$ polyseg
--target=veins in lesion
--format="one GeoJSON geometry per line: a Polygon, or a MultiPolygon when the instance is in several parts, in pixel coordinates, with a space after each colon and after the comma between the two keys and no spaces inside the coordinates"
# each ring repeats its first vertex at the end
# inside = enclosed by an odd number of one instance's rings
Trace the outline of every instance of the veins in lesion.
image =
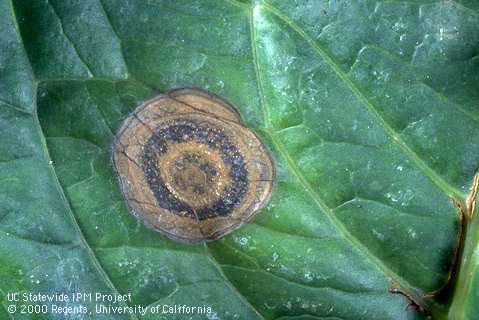
{"type": "Polygon", "coordinates": [[[117,143],[120,145],[121,149],[119,148],[115,151],[118,153],[122,155],[128,159],[128,160],[134,164],[141,170],[142,170],[142,166],[134,159],[127,153],[128,146],[127,146],[120,142],[117,143]]]}
{"type": "Polygon", "coordinates": [[[149,202],[141,201],[135,198],[126,198],[127,201],[136,203],[143,206],[151,206],[155,208],[155,209],[157,208],[156,204],[149,202]]]}
{"type": "Polygon", "coordinates": [[[133,112],[132,115],[139,123],[147,128],[152,135],[155,135],[155,131],[149,126],[149,124],[140,119],[140,118],[136,112],[133,112]]]}
{"type": "Polygon", "coordinates": [[[180,100],[175,97],[172,96],[170,92],[166,94],[168,95],[168,97],[176,102],[184,105],[193,110],[193,112],[189,113],[184,113],[184,115],[201,113],[202,114],[206,114],[209,116],[218,120],[235,123],[241,125],[243,125],[238,121],[237,121],[230,119],[226,119],[206,110],[201,110],[203,109],[198,108],[191,104],[180,100]]]}

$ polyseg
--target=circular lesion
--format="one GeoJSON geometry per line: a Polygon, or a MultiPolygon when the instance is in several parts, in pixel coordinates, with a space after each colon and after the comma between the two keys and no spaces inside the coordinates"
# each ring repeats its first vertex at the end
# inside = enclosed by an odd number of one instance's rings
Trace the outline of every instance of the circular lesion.
{"type": "Polygon", "coordinates": [[[268,152],[258,137],[241,123],[239,115],[232,105],[215,95],[205,91],[188,88],[173,91],[155,98],[138,107],[125,121],[115,138],[113,160],[119,177],[121,189],[133,214],[143,220],[145,224],[177,240],[191,242],[216,239],[232,231],[253,217],[269,198],[274,180],[274,167],[268,152]]]}

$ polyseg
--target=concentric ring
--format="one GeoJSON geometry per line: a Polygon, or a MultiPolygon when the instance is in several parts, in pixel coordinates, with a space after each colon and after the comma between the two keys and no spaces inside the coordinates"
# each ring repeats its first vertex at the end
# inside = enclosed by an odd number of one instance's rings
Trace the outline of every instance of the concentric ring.
{"type": "Polygon", "coordinates": [[[113,161],[119,177],[120,187],[132,214],[143,220],[146,225],[164,233],[171,238],[187,242],[194,242],[217,239],[237,228],[250,219],[264,204],[268,199],[272,189],[274,177],[274,169],[271,157],[257,136],[250,130],[241,124],[239,115],[232,105],[215,95],[205,91],[196,89],[179,89],[154,98],[140,106],[126,118],[116,137],[114,144],[113,161]]]}

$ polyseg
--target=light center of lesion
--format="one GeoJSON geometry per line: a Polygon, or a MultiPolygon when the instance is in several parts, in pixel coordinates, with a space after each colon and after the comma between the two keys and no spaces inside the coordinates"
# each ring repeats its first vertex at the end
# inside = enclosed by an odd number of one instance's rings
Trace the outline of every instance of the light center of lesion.
{"type": "Polygon", "coordinates": [[[189,205],[192,209],[197,210],[212,206],[221,196],[230,179],[227,169],[219,152],[204,144],[193,142],[187,142],[183,143],[173,143],[168,146],[168,152],[158,159],[161,176],[168,190],[180,200],[189,205]]]}

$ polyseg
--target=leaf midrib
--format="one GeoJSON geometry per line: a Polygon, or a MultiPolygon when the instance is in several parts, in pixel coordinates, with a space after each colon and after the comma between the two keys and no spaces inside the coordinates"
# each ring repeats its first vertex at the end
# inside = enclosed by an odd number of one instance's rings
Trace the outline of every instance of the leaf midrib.
{"type": "MultiPolygon", "coordinates": [[[[286,162],[291,171],[319,208],[329,218],[332,223],[350,244],[367,257],[369,261],[373,264],[385,275],[394,281],[395,285],[400,287],[402,291],[414,298],[415,302],[422,306],[426,306],[427,302],[423,298],[419,290],[388,267],[365,246],[351,234],[341,221],[337,219],[332,211],[323,200],[306,179],[280,142],[275,133],[269,118],[269,114],[262,84],[260,67],[256,47],[256,34],[254,24],[254,13],[255,7],[253,11],[249,17],[250,21],[251,44],[252,50],[253,62],[257,79],[258,93],[260,97],[260,101],[265,127],[262,131],[267,134],[278,152],[286,162]]],[[[445,181],[434,171],[428,166],[403,142],[399,136],[386,122],[370,102],[331,58],[318,46],[314,40],[310,37],[298,26],[273,6],[263,1],[254,5],[257,9],[261,6],[284,22],[293,30],[300,35],[302,39],[306,41],[330,67],[335,73],[347,86],[360,101],[366,106],[367,110],[383,128],[386,132],[401,148],[406,155],[418,166],[420,170],[432,180],[438,187],[446,193],[453,194],[461,199],[464,197],[462,193],[451,186],[445,181]]]]}
{"type": "Polygon", "coordinates": [[[366,108],[368,112],[384,130],[396,145],[398,145],[405,155],[409,157],[424,174],[446,194],[450,194],[461,200],[465,198],[463,193],[451,185],[430,167],[405,143],[397,132],[387,123],[374,106],[348,76],[328,54],[303,30],[299,26],[280,11],[270,4],[262,0],[261,6],[281,20],[296,33],[315,50],[319,57],[323,59],[339,78],[366,108]]]}
{"type": "Polygon", "coordinates": [[[396,285],[400,287],[402,291],[413,297],[415,302],[419,305],[423,306],[427,305],[425,301],[418,290],[406,280],[393,271],[377,257],[364,245],[352,235],[340,220],[336,217],[332,211],[324,202],[321,197],[308,182],[282,145],[279,143],[278,139],[274,133],[270,131],[264,131],[270,138],[275,147],[279,153],[285,160],[288,166],[293,174],[319,208],[327,217],[336,228],[353,247],[366,256],[368,260],[380,270],[384,275],[393,280],[396,285]]]}
{"type": "MultiPolygon", "coordinates": [[[[352,92],[359,95],[358,98],[368,107],[368,111],[372,113],[382,125],[389,127],[390,133],[394,138],[394,132],[364,96],[354,85],[344,72],[338,68],[332,59],[320,48],[315,43],[304,31],[283,15],[275,8],[267,3],[263,3],[264,7],[283,21],[295,31],[303,37],[333,69],[337,74],[350,88],[352,92]]],[[[70,217],[72,219],[84,246],[87,250],[95,265],[98,269],[99,273],[107,279],[111,285],[113,290],[117,291],[113,284],[108,278],[103,269],[97,260],[92,250],[84,237],[82,232],[58,181],[58,178],[53,167],[49,166],[51,173],[54,178],[56,186],[64,202],[70,217]]],[[[323,207],[324,203],[320,197],[308,183],[287,153],[279,143],[273,132],[268,132],[275,146],[282,150],[281,154],[289,164],[293,172],[298,178],[317,204],[319,208],[326,212],[323,207]]],[[[436,183],[442,184],[442,188],[447,189],[451,189],[452,193],[461,197],[463,195],[447,183],[429,167],[403,142],[405,149],[412,153],[423,166],[423,168],[417,164],[423,171],[430,170],[429,174],[436,175],[438,180],[432,180],[436,183]]],[[[42,149],[44,153],[45,160],[49,162],[50,158],[41,127],[38,120],[36,105],[35,99],[33,116],[36,129],[42,142],[42,149]]],[[[260,93],[260,99],[265,119],[265,123],[269,124],[269,117],[263,93],[261,88],[260,93]]],[[[20,40],[21,40],[20,34],[12,2],[12,0],[10,0],[11,7],[16,29],[20,40]]],[[[258,79],[257,83],[258,87],[262,87],[259,74],[257,58],[254,63],[258,79]]],[[[27,59],[28,57],[22,41],[20,41],[27,59]]],[[[35,97],[36,99],[37,80],[35,80],[35,97]]],[[[353,243],[358,241],[354,237],[350,236],[353,243]]],[[[333,222],[338,226],[341,222],[337,221],[333,222]]],[[[32,69],[31,71],[32,78],[35,79],[32,69]]],[[[219,266],[215,259],[211,262],[213,262],[219,266]]],[[[255,44],[252,38],[252,48],[255,44]]],[[[370,259],[378,259],[373,256],[370,259]]],[[[330,214],[330,218],[335,216],[330,214]]],[[[363,246],[359,242],[358,246],[363,246]]],[[[383,264],[379,260],[378,264],[383,264]]],[[[369,249],[365,248],[366,252],[369,249]]],[[[29,66],[31,70],[31,64],[29,66]]]]}

